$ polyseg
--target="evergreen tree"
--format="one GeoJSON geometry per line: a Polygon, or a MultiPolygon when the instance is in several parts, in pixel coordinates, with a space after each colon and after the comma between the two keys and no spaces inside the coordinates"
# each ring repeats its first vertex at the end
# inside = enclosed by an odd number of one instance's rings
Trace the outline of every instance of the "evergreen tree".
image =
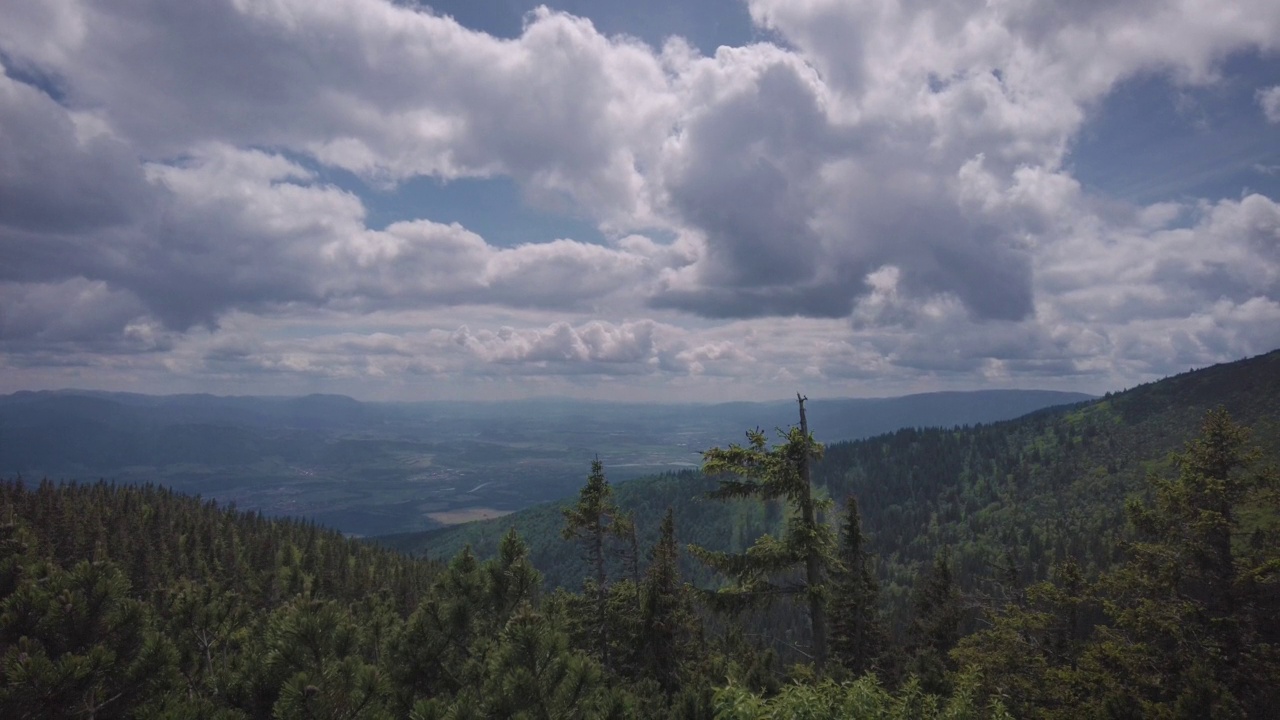
{"type": "Polygon", "coordinates": [[[167,635],[175,641],[180,667],[190,693],[216,701],[226,693],[232,680],[234,660],[247,646],[246,626],[248,610],[237,595],[221,589],[216,583],[201,584],[183,578],[169,588],[165,610],[167,635]]]}
{"type": "Polygon", "coordinates": [[[543,720],[597,717],[591,701],[601,682],[600,670],[591,660],[569,648],[566,635],[526,604],[511,619],[501,634],[501,641],[492,660],[492,667],[485,683],[474,698],[463,698],[468,702],[478,699],[486,717],[543,720]]]}
{"type": "Polygon", "coordinates": [[[1089,694],[1087,673],[1081,669],[1081,662],[1098,608],[1095,589],[1076,562],[1070,559],[1054,567],[1051,580],[1030,586],[1023,595],[991,617],[989,627],[961,639],[951,655],[960,667],[975,669],[980,678],[979,687],[985,695],[1001,698],[1014,716],[1022,718],[1059,718],[1063,720],[1085,716],[1084,708],[1089,694]]]}
{"type": "Polygon", "coordinates": [[[784,442],[769,449],[765,435],[760,429],[747,432],[748,444],[705,450],[703,471],[717,479],[720,487],[709,495],[715,499],[755,498],[765,503],[784,498],[791,510],[781,539],[765,533],[744,553],[717,552],[691,544],[690,550],[700,561],[729,576],[735,583],[716,592],[714,597],[722,607],[739,607],[787,595],[800,595],[806,597],[813,660],[820,671],[827,659],[826,572],[835,563],[834,538],[830,527],[818,521],[817,513],[831,504],[814,498],[810,478],[810,461],[821,456],[822,448],[808,430],[803,397],[798,396],[801,423],[784,434],[784,442]]]}
{"type": "Polygon", "coordinates": [[[653,551],[642,589],[643,605],[642,609],[641,666],[643,674],[655,680],[666,695],[670,696],[679,689],[683,667],[690,665],[699,653],[696,646],[700,638],[701,629],[686,586],[681,582],[678,565],[678,548],[676,543],[673,511],[669,507],[662,523],[660,538],[653,551]]]}
{"type": "Polygon", "coordinates": [[[1275,525],[1277,475],[1274,468],[1258,471],[1246,432],[1219,409],[1206,415],[1200,435],[1174,457],[1177,477],[1151,476],[1149,500],[1132,499],[1126,508],[1135,536],[1122,563],[1095,583],[1087,583],[1079,567],[1069,562],[1056,567],[1053,581],[1029,587],[1026,606],[1011,606],[986,630],[966,638],[952,655],[961,663],[980,669],[986,692],[1005,698],[1020,716],[1047,718],[1098,717],[1229,718],[1270,716],[1280,698],[1280,633],[1274,620],[1280,609],[1280,544],[1275,525]],[[1255,517],[1252,531],[1241,532],[1241,516],[1246,511],[1255,517]]]}
{"type": "Polygon", "coordinates": [[[1014,720],[999,700],[983,703],[977,698],[972,677],[963,676],[959,679],[957,691],[947,698],[927,693],[915,679],[910,680],[894,694],[880,686],[874,676],[865,676],[853,682],[837,683],[829,678],[820,682],[790,683],[771,696],[761,696],[733,682],[715,692],[715,719],[720,720],[756,720],[764,718],[810,719],[843,718],[873,718],[888,720],[1014,720]]]}
{"type": "Polygon", "coordinates": [[[68,571],[38,559],[20,570],[25,580],[0,605],[0,716],[13,719],[94,718],[127,718],[160,713],[164,696],[178,686],[173,645],[153,629],[148,608],[129,596],[129,583],[112,563],[81,561],[68,571]]]}
{"type": "Polygon", "coordinates": [[[497,557],[483,566],[487,596],[487,606],[495,616],[503,621],[512,616],[518,607],[535,601],[541,577],[530,561],[528,547],[512,526],[502,538],[497,557]]]}
{"type": "Polygon", "coordinates": [[[393,684],[400,688],[396,707],[407,709],[420,699],[436,696],[460,697],[479,688],[493,672],[492,658],[497,650],[498,638],[511,619],[520,614],[535,601],[541,578],[528,560],[528,548],[512,527],[504,536],[497,557],[479,564],[468,547],[460,553],[441,576],[428,599],[414,611],[389,647],[390,671],[393,684]]]}
{"type": "Polygon", "coordinates": [[[1261,717],[1273,711],[1280,699],[1280,646],[1276,646],[1275,613],[1280,610],[1280,553],[1275,546],[1247,550],[1240,531],[1239,510],[1245,500],[1276,508],[1277,471],[1254,469],[1257,453],[1249,447],[1249,432],[1232,421],[1224,409],[1207,414],[1200,435],[1175,456],[1177,478],[1152,477],[1153,501],[1131,500],[1126,510],[1139,539],[1130,544],[1128,560],[1106,579],[1107,609],[1115,627],[1104,628],[1088,659],[1101,673],[1122,674],[1125,683],[1094,694],[1109,696],[1112,704],[1131,704],[1149,715],[1164,714],[1180,717],[1261,717]]]}
{"type": "Polygon", "coordinates": [[[919,678],[923,688],[930,693],[944,694],[949,691],[948,675],[954,668],[948,654],[959,640],[962,610],[959,592],[955,584],[950,551],[945,547],[936,556],[929,570],[923,575],[914,592],[912,621],[908,633],[908,656],[907,671],[919,678]]]}
{"type": "Polygon", "coordinates": [[[592,579],[585,588],[586,594],[591,597],[595,604],[592,633],[597,654],[605,668],[611,668],[608,608],[608,579],[606,567],[610,539],[625,539],[633,533],[634,528],[630,518],[621,512],[613,500],[613,492],[604,474],[602,463],[597,457],[592,463],[590,475],[580,492],[578,503],[562,511],[566,522],[562,534],[565,540],[579,540],[584,548],[583,556],[593,572],[592,579]]]}
{"type": "Polygon", "coordinates": [[[411,707],[416,699],[441,695],[452,696],[478,681],[486,672],[483,642],[498,629],[483,626],[486,591],[480,565],[468,546],[454,558],[434,586],[431,593],[408,618],[401,633],[392,643],[389,652],[393,681],[398,690],[397,706],[404,708],[411,707]]]}
{"type": "Polygon", "coordinates": [[[846,500],[843,526],[840,533],[839,556],[840,564],[833,576],[831,600],[831,612],[832,656],[856,676],[872,671],[877,660],[886,647],[887,639],[879,611],[879,584],[870,566],[870,558],[866,551],[857,499],[851,495],[846,500]]]}

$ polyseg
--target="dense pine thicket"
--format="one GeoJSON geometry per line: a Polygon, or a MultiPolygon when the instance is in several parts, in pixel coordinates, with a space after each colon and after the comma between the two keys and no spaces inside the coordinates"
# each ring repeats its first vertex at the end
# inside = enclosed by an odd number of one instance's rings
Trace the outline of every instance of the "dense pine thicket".
{"type": "MultiPolygon", "coordinates": [[[[675,525],[669,512],[637,577],[589,577],[581,594],[562,591],[540,598],[541,577],[529,562],[525,545],[513,531],[504,535],[496,558],[482,562],[465,549],[445,567],[406,558],[301,522],[260,518],[153,487],[40,483],[34,487],[17,480],[0,482],[0,718],[413,718],[714,717],[745,717],[751,704],[798,701],[791,695],[764,701],[751,690],[778,684],[765,658],[732,622],[708,630],[693,591],[680,579],[675,525]]],[[[839,691],[895,717],[917,717],[914,705],[942,703],[911,684],[901,698],[869,679],[839,691]]],[[[594,495],[607,508],[611,490],[601,476],[594,495]]],[[[940,708],[977,709],[975,699],[946,701],[940,708]]],[[[591,507],[592,494],[584,490],[583,509],[591,507]]]]}
{"type": "Polygon", "coordinates": [[[663,477],[677,497],[713,489],[730,504],[699,503],[691,525],[686,502],[652,512],[609,484],[597,462],[576,500],[547,522],[582,572],[549,594],[521,536],[511,528],[485,556],[464,547],[445,565],[410,559],[301,522],[268,520],[152,487],[0,482],[0,716],[19,718],[169,718],[950,717],[1268,717],[1280,694],[1280,479],[1274,466],[1276,380],[1274,355],[1169,381],[1018,423],[947,431],[904,431],[873,442],[821,448],[803,426],[705,454],[713,477],[663,477]],[[1221,408],[1203,411],[1215,397],[1256,426],[1252,434],[1221,408]],[[691,540],[703,564],[681,565],[691,540]],[[692,566],[702,591],[683,581],[692,566]]]}

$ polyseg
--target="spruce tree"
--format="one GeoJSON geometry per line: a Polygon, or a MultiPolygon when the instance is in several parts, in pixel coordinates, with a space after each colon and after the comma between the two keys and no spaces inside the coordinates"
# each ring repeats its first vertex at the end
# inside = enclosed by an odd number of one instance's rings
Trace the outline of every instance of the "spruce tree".
{"type": "Polygon", "coordinates": [[[1129,559],[1104,581],[1107,613],[1114,618],[1114,627],[1103,629],[1087,660],[1099,668],[1100,694],[1109,696],[1112,703],[1134,704],[1150,715],[1237,717],[1266,716],[1280,700],[1280,632],[1275,631],[1275,618],[1280,609],[1280,552],[1273,543],[1250,549],[1240,529],[1240,512],[1244,503],[1275,512],[1278,480],[1275,468],[1256,469],[1257,452],[1249,446],[1249,431],[1234,423],[1224,409],[1208,412],[1200,434],[1174,457],[1179,472],[1176,478],[1151,477],[1152,501],[1131,500],[1126,509],[1138,539],[1129,545],[1129,559]],[[1123,668],[1121,686],[1101,676],[1106,667],[1123,668]]]}
{"type": "Polygon", "coordinates": [[[926,692],[945,694],[949,691],[948,675],[955,667],[948,654],[959,640],[962,610],[959,592],[954,580],[949,549],[943,548],[935,557],[931,566],[916,586],[913,599],[913,617],[908,633],[908,672],[918,677],[926,692]]]}
{"type": "Polygon", "coordinates": [[[763,430],[747,431],[748,444],[705,450],[703,471],[716,478],[720,486],[709,494],[714,499],[754,498],[766,503],[783,498],[788,504],[789,516],[780,539],[765,533],[744,554],[713,551],[690,545],[690,550],[699,560],[732,579],[733,584],[716,592],[713,597],[723,607],[737,607],[769,601],[780,596],[803,596],[807,601],[812,657],[820,672],[827,660],[826,571],[835,563],[833,534],[829,526],[818,521],[818,512],[831,506],[829,502],[814,498],[810,478],[810,461],[821,456],[822,448],[808,430],[803,397],[799,395],[800,423],[782,434],[784,442],[769,448],[763,430]]]}
{"type": "Polygon", "coordinates": [[[856,498],[850,494],[846,501],[843,526],[840,533],[839,555],[840,565],[833,575],[831,602],[832,655],[838,662],[855,675],[861,675],[871,671],[886,645],[886,637],[879,610],[879,584],[870,566],[870,559],[865,549],[865,538],[862,533],[860,516],[856,498]]]}
{"type": "Polygon", "coordinates": [[[643,674],[655,680],[668,697],[679,690],[682,668],[698,654],[694,646],[700,635],[700,627],[685,585],[681,582],[678,565],[678,549],[675,537],[673,510],[668,508],[661,527],[660,539],[654,548],[642,588],[642,605],[641,668],[643,674]]]}
{"type": "Polygon", "coordinates": [[[594,602],[593,634],[596,653],[605,667],[610,669],[608,603],[608,580],[606,564],[611,539],[625,539],[632,533],[633,527],[630,518],[620,511],[612,497],[612,489],[605,477],[601,461],[597,457],[592,463],[590,475],[580,492],[578,503],[563,511],[566,523],[561,535],[567,540],[578,540],[584,547],[583,559],[589,564],[593,574],[585,589],[586,593],[594,602]]]}
{"type": "Polygon", "coordinates": [[[1087,672],[1081,668],[1081,659],[1098,610],[1094,586],[1085,577],[1082,569],[1072,558],[1054,566],[1050,580],[1032,585],[997,612],[989,616],[989,626],[961,639],[950,655],[960,667],[975,669],[981,693],[1001,699],[1016,718],[1069,718],[1095,716],[1102,712],[1086,712],[1084,702],[1089,694],[1087,672]]]}

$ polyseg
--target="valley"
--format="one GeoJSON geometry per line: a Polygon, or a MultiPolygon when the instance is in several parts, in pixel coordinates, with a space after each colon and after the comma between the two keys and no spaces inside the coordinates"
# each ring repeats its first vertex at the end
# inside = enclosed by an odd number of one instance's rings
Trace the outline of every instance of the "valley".
{"type": "MultiPolygon", "coordinates": [[[[544,400],[497,403],[362,403],[342,396],[270,397],[164,396],[62,391],[17,393],[0,398],[0,474],[36,479],[153,483],[267,515],[305,518],[354,536],[412,532],[498,516],[575,493],[593,457],[601,458],[614,482],[699,466],[701,450],[737,440],[747,426],[782,427],[793,421],[794,401],[713,405],[651,405],[544,400]]],[[[940,393],[881,399],[813,400],[812,414],[820,439],[835,440],[869,436],[903,427],[981,423],[1014,417],[1040,408],[1087,399],[1086,394],[1039,391],[986,391],[970,393],[940,393]]]]}

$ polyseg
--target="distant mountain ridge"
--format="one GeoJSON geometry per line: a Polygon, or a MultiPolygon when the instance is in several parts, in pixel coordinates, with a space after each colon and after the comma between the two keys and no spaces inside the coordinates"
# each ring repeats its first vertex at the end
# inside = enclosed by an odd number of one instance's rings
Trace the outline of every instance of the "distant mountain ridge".
{"type": "MultiPolygon", "coordinates": [[[[366,403],[342,395],[272,396],[219,396],[204,394],[152,395],[98,391],[58,390],[54,391],[21,391],[0,397],[0,470],[11,472],[82,470],[110,471],[116,467],[182,460],[180,450],[160,450],[166,435],[190,434],[172,426],[185,426],[212,433],[210,440],[230,443],[212,461],[250,463],[267,453],[298,461],[311,459],[325,438],[303,437],[300,433],[359,431],[419,416],[476,422],[503,422],[522,415],[593,427],[615,424],[627,431],[638,423],[667,422],[677,414],[685,424],[698,424],[736,434],[747,420],[766,426],[781,426],[793,421],[794,401],[675,405],[540,399],[506,402],[366,403]],[[264,428],[272,431],[268,437],[257,437],[264,428]]],[[[906,426],[944,426],[981,423],[1013,417],[1047,406],[1078,402],[1093,397],[1082,393],[1030,390],[992,390],[988,391],[926,393],[893,398],[814,400],[809,406],[822,439],[858,438],[906,426]]],[[[202,450],[195,462],[210,462],[211,452],[202,450]]]]}

